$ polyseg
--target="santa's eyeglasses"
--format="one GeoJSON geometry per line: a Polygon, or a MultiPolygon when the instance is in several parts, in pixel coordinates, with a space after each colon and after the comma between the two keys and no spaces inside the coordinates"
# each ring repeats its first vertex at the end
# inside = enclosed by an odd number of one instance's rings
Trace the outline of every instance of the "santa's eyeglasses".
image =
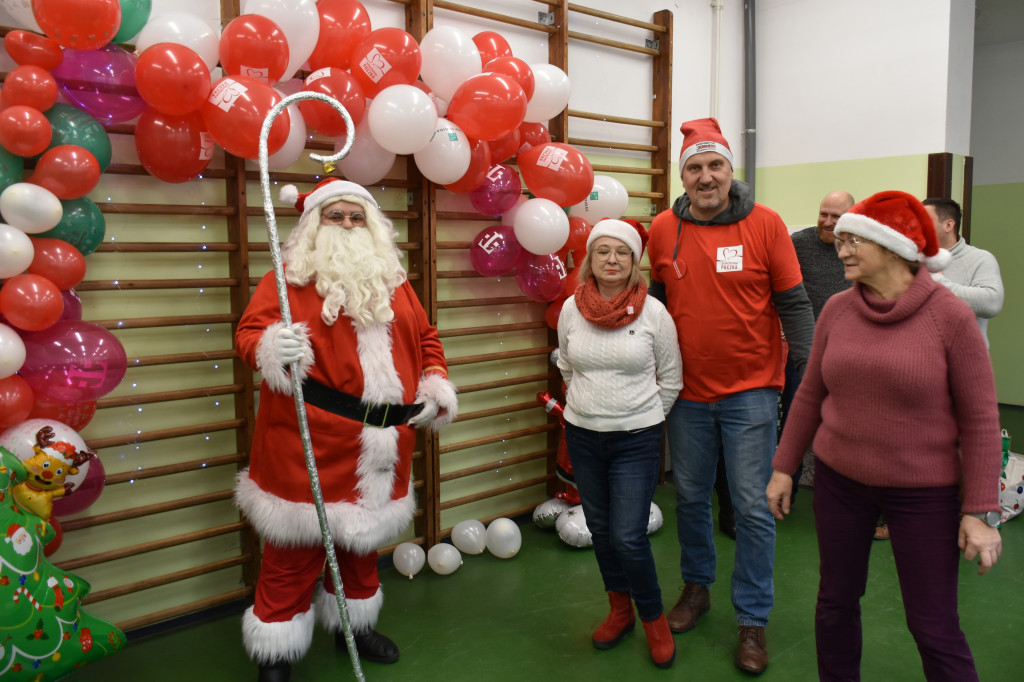
{"type": "Polygon", "coordinates": [[[365,213],[358,211],[349,213],[339,210],[331,210],[321,213],[321,223],[342,224],[348,218],[354,226],[366,226],[366,217],[365,213]]]}

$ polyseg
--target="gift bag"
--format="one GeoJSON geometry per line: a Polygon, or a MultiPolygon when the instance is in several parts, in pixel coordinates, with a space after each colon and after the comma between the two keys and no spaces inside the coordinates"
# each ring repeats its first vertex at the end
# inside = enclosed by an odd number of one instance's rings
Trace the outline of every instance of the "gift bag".
{"type": "Polygon", "coordinates": [[[1010,451],[1010,437],[1007,431],[1002,429],[1002,469],[1000,479],[1000,494],[1001,522],[1005,522],[1021,513],[1024,508],[1024,456],[1010,451]]]}

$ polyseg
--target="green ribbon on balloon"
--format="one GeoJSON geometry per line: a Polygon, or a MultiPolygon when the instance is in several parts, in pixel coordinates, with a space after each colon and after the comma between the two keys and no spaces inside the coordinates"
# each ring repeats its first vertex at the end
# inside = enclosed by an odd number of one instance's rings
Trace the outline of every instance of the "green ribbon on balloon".
{"type": "Polygon", "coordinates": [[[59,223],[52,229],[35,236],[60,239],[70,244],[80,251],[83,256],[90,254],[102,243],[105,235],[105,219],[101,211],[95,203],[86,197],[82,197],[74,199],[61,200],[63,215],[59,223]]]}

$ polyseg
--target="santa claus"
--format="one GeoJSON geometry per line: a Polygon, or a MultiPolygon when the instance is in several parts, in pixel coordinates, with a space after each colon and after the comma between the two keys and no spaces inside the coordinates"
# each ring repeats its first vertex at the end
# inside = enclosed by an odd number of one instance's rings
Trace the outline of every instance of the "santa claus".
{"type": "Polygon", "coordinates": [[[238,474],[235,502],[266,543],[254,603],[243,616],[243,641],[250,656],[260,665],[260,682],[287,681],[291,664],[303,657],[311,643],[314,620],[335,634],[338,648],[346,648],[330,571],[322,578],[325,552],[306,467],[292,391],[291,365],[301,376],[308,423],[330,530],[334,539],[348,611],[360,658],[389,664],[399,659],[398,646],[375,629],[383,599],[377,572],[377,547],[394,540],[408,527],[416,507],[410,473],[416,428],[438,428],[454,419],[458,405],[438,336],[406,277],[391,224],[364,186],[330,177],[303,196],[291,185],[281,191],[282,200],[296,205],[302,216],[282,248],[289,304],[294,324],[283,325],[273,271],[262,278],[238,326],[235,343],[244,362],[264,375],[249,467],[238,474]]]}

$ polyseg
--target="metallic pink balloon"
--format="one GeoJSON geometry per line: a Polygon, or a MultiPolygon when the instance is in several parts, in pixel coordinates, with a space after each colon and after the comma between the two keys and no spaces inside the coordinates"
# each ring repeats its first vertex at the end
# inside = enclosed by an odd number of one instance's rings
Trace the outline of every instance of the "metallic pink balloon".
{"type": "Polygon", "coordinates": [[[51,402],[78,403],[94,400],[112,391],[125,376],[127,360],[123,346],[113,334],[95,323],[72,320],[59,322],[44,331],[25,336],[26,359],[20,373],[33,389],[38,400],[51,402]]]}
{"type": "Polygon", "coordinates": [[[141,114],[148,106],[138,93],[135,82],[136,56],[119,45],[110,44],[95,50],[83,50],[65,49],[62,64],[52,72],[63,94],[77,106],[101,122],[112,123],[127,122],[141,114]]]}
{"type": "Polygon", "coordinates": [[[84,480],[72,489],[69,495],[54,499],[52,516],[67,516],[84,510],[93,504],[101,494],[105,483],[105,470],[98,456],[89,460],[88,470],[84,480]]]}
{"type": "Polygon", "coordinates": [[[470,247],[470,256],[474,269],[480,274],[486,276],[500,276],[511,272],[516,266],[522,254],[522,250],[516,238],[512,227],[505,225],[496,225],[482,230],[474,239],[470,247]]]}
{"type": "Polygon", "coordinates": [[[567,271],[565,265],[557,255],[553,254],[539,255],[526,252],[516,268],[516,279],[522,293],[532,300],[542,302],[550,302],[562,295],[567,271]]]}
{"type": "Polygon", "coordinates": [[[518,172],[510,166],[503,164],[495,164],[489,169],[482,184],[476,189],[469,193],[471,202],[475,209],[484,215],[497,216],[513,206],[521,194],[522,185],[518,172]]]}

